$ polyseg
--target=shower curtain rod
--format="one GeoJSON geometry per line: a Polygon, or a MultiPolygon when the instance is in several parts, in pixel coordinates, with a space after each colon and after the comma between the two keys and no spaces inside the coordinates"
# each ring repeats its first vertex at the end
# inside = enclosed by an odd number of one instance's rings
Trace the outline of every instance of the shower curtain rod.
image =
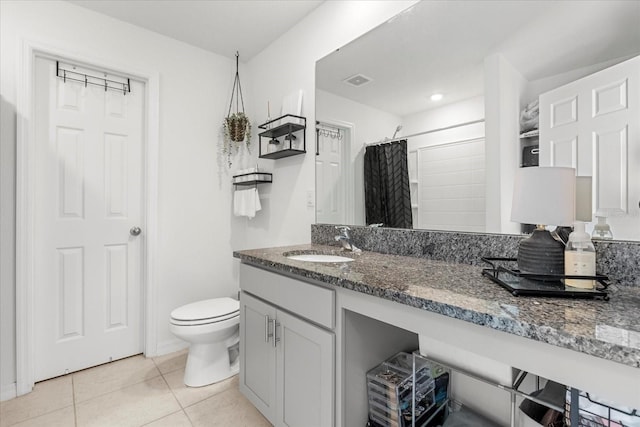
{"type": "Polygon", "coordinates": [[[371,143],[365,144],[365,147],[385,144],[399,141],[413,137],[437,132],[456,128],[473,124],[481,123],[485,122],[485,119],[480,119],[471,121],[449,126],[420,132],[405,136],[399,137],[392,139],[383,140],[371,143]]]}

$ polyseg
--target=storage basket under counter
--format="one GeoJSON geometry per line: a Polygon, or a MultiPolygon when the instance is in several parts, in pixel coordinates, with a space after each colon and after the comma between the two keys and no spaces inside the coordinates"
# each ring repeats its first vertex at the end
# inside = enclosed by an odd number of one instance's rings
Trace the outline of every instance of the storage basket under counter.
{"type": "Polygon", "coordinates": [[[367,388],[369,411],[369,425],[377,427],[404,427],[411,426],[415,417],[415,426],[428,426],[441,412],[443,418],[448,395],[449,374],[442,368],[422,358],[415,358],[409,353],[401,352],[371,370],[367,374],[367,388]],[[414,368],[415,370],[415,389],[414,384],[414,368]],[[414,409],[413,401],[417,402],[414,409]]]}
{"type": "MultiPolygon", "coordinates": [[[[569,427],[640,427],[640,413],[637,409],[615,405],[586,392],[545,379],[542,387],[539,376],[532,375],[536,379],[535,390],[527,392],[521,390],[525,379],[530,373],[520,370],[511,385],[504,385],[471,372],[427,357],[417,350],[412,353],[401,352],[367,372],[368,427],[448,427],[457,426],[496,427],[500,425],[483,414],[456,400],[451,384],[451,375],[455,373],[495,387],[511,394],[510,427],[542,425],[542,419],[553,420],[549,425],[561,425],[569,427]],[[546,387],[550,385],[556,390],[543,396],[540,392],[547,392],[546,387]],[[524,399],[518,412],[516,396],[524,399]]],[[[528,387],[533,387],[530,380],[528,387]]]]}

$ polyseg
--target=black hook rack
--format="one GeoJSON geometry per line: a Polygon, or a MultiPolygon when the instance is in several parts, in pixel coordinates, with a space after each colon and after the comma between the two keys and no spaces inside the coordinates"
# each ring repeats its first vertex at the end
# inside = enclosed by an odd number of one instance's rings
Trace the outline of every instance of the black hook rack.
{"type": "Polygon", "coordinates": [[[126,78],[126,82],[124,82],[108,79],[106,73],[101,77],[79,72],[73,69],[71,70],[61,67],[60,62],[56,60],[56,76],[62,79],[65,84],[67,80],[83,83],[86,88],[89,85],[104,87],[105,92],[109,89],[120,91],[125,95],[131,92],[130,78],[126,78]]]}

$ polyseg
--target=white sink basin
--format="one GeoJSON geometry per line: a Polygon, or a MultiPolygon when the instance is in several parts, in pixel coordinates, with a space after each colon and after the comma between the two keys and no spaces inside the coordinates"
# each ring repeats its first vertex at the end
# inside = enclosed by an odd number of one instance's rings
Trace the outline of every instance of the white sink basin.
{"type": "Polygon", "coordinates": [[[320,254],[301,254],[297,255],[290,255],[286,257],[289,259],[310,262],[331,263],[350,262],[354,260],[353,258],[345,257],[336,255],[320,254]]]}

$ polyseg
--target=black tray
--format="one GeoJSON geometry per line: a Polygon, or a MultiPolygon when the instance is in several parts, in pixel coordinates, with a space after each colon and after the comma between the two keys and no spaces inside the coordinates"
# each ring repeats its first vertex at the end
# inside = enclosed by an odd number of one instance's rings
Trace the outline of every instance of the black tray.
{"type": "Polygon", "coordinates": [[[608,277],[603,275],[587,276],[545,275],[523,273],[518,270],[505,267],[505,265],[514,265],[517,260],[513,258],[491,257],[482,257],[481,259],[492,267],[482,269],[482,274],[509,291],[515,296],[536,296],[570,298],[600,298],[608,302],[609,296],[606,291],[608,287],[608,277]],[[581,279],[591,279],[596,281],[596,289],[586,289],[566,287],[561,280],[566,278],[581,279]]]}

